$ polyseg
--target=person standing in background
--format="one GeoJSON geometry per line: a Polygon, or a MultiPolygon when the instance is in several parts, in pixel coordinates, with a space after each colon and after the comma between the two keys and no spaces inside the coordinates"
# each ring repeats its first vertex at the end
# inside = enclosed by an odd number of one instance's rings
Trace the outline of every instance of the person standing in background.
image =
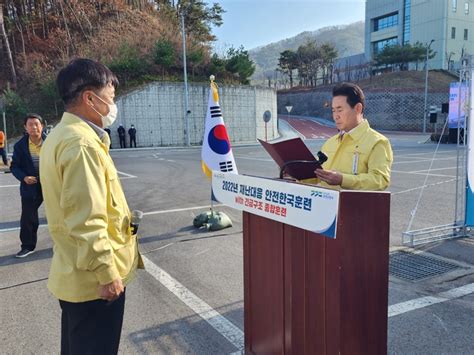
{"type": "Polygon", "coordinates": [[[104,131],[108,134],[110,142],[109,150],[110,149],[112,148],[111,136],[111,132],[110,128],[106,127],[108,128],[104,128],[104,131]]]}
{"type": "Polygon", "coordinates": [[[6,149],[6,136],[2,130],[0,130],[0,154],[2,158],[3,164],[4,166],[8,167],[8,161],[6,149]]]}
{"type": "Polygon", "coordinates": [[[126,133],[125,129],[122,124],[120,124],[117,130],[119,137],[120,144],[120,148],[126,148],[126,143],[125,139],[126,133]]]}
{"type": "Polygon", "coordinates": [[[136,144],[136,130],[133,124],[132,123],[130,130],[129,128],[128,133],[130,137],[130,149],[132,146],[132,141],[135,148],[137,147],[136,144]]]}
{"type": "Polygon", "coordinates": [[[24,126],[26,133],[15,145],[11,165],[11,172],[20,181],[21,209],[20,231],[21,249],[16,255],[17,258],[23,258],[33,253],[36,247],[37,241],[37,233],[39,225],[38,210],[43,201],[39,170],[40,152],[43,142],[47,136],[43,133],[44,123],[43,118],[36,114],[28,114],[24,119],[24,126]]]}

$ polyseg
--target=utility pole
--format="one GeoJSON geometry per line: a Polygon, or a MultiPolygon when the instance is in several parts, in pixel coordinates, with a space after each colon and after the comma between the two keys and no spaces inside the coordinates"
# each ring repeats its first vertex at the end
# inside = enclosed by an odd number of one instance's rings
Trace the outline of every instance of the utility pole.
{"type": "Polygon", "coordinates": [[[185,12],[186,10],[182,8],[178,8],[180,14],[182,34],[183,50],[183,66],[184,82],[185,114],[184,118],[185,128],[185,142],[186,146],[190,146],[189,118],[190,111],[189,108],[188,87],[187,78],[187,74],[186,51],[186,39],[184,19],[185,12]]]}
{"type": "Polygon", "coordinates": [[[432,39],[426,48],[425,69],[425,84],[424,103],[424,107],[423,128],[423,133],[426,133],[427,113],[427,105],[428,85],[428,62],[429,50],[431,45],[434,41],[434,39],[432,39]]]}

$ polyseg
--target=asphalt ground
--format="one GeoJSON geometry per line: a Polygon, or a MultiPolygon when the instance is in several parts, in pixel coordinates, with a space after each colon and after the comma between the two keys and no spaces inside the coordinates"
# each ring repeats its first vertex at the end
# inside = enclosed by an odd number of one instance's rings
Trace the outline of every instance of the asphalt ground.
{"type": "MultiPolygon", "coordinates": [[[[141,250],[146,258],[148,270],[139,272],[135,281],[128,287],[125,317],[120,348],[120,354],[224,354],[239,353],[243,346],[243,258],[241,213],[220,205],[215,208],[226,213],[233,219],[233,227],[215,232],[195,229],[191,222],[197,214],[207,210],[210,203],[210,185],[200,169],[200,149],[163,148],[152,150],[117,150],[112,152],[131,209],[140,209],[146,213],[139,230],[141,250]]],[[[390,354],[474,354],[472,325],[474,314],[474,242],[471,237],[429,244],[418,249],[461,265],[457,270],[417,282],[410,282],[390,276],[389,291],[389,321],[388,346],[390,354]]],[[[24,259],[15,259],[14,255],[19,249],[19,235],[20,200],[17,182],[11,174],[0,174],[0,326],[0,354],[59,354],[60,328],[60,311],[58,301],[45,289],[52,252],[52,244],[46,227],[40,226],[37,252],[24,259]]],[[[456,165],[456,146],[442,144],[434,160],[435,144],[425,142],[428,136],[408,134],[388,134],[395,154],[390,192],[392,191],[390,239],[391,251],[401,247],[401,233],[407,229],[412,212],[417,204],[419,193],[423,191],[411,230],[450,223],[454,220],[456,165]]],[[[259,145],[233,147],[239,173],[270,177],[278,176],[277,166],[259,145]]],[[[307,145],[316,153],[325,140],[306,140],[307,145]]],[[[39,214],[44,217],[42,207],[39,214]]]]}

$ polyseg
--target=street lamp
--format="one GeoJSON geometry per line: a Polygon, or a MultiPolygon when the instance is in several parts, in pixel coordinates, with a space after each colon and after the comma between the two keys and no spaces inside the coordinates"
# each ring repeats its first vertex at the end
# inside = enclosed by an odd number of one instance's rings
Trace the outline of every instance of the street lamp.
{"type": "Polygon", "coordinates": [[[448,64],[448,70],[449,72],[452,68],[452,63],[451,59],[453,55],[456,55],[454,54],[456,53],[451,51],[448,56],[447,62],[448,64]]]}
{"type": "Polygon", "coordinates": [[[188,90],[187,75],[186,52],[186,38],[184,20],[184,16],[186,11],[189,7],[185,9],[181,8],[178,4],[178,10],[180,14],[181,26],[182,31],[183,53],[183,65],[184,81],[184,85],[185,93],[184,91],[185,105],[185,114],[184,118],[185,124],[185,142],[186,146],[190,146],[189,118],[189,114],[190,112],[189,107],[188,90]]]}
{"type": "Polygon", "coordinates": [[[431,44],[436,40],[432,39],[426,48],[425,69],[425,84],[424,103],[424,107],[423,128],[423,133],[426,133],[427,111],[427,105],[428,85],[428,61],[429,51],[431,44]]]}

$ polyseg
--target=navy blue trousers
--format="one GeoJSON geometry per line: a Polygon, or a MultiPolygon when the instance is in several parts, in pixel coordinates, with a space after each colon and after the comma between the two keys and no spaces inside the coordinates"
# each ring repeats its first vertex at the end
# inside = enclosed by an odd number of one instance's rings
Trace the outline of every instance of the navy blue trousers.
{"type": "Polygon", "coordinates": [[[61,324],[61,355],[114,355],[118,353],[123,320],[125,301],[125,290],[119,298],[112,302],[104,300],[96,300],[78,303],[73,303],[59,300],[62,311],[61,324]]]}

